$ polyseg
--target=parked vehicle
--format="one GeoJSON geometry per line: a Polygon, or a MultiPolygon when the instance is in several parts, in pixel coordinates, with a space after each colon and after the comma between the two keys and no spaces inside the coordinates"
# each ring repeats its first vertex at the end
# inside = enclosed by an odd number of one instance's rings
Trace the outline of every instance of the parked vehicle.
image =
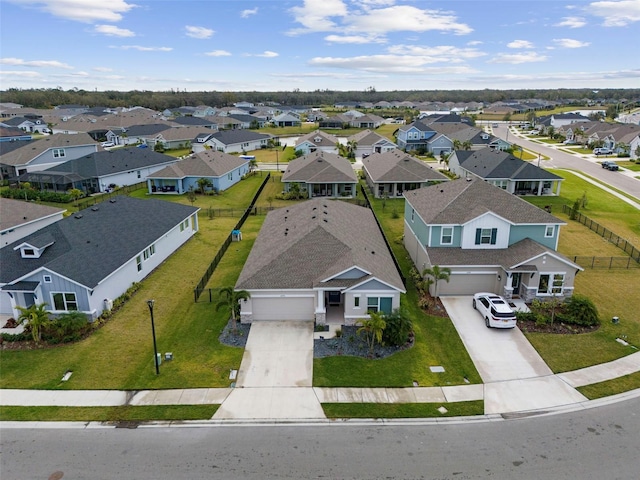
{"type": "Polygon", "coordinates": [[[481,292],[474,295],[473,302],[473,308],[477,310],[481,314],[485,321],[485,325],[489,328],[514,328],[516,325],[516,318],[515,313],[506,301],[501,297],[492,293],[481,292]]]}
{"type": "Polygon", "coordinates": [[[602,168],[604,168],[613,171],[617,171],[619,170],[619,166],[614,162],[610,161],[603,161],[601,164],[602,168]]]}
{"type": "Polygon", "coordinates": [[[595,148],[593,151],[593,152],[596,156],[603,155],[609,155],[613,154],[613,151],[611,149],[607,148],[595,148]]]}
{"type": "Polygon", "coordinates": [[[112,142],[105,142],[101,143],[101,145],[103,148],[108,148],[113,147],[116,145],[112,142]]]}

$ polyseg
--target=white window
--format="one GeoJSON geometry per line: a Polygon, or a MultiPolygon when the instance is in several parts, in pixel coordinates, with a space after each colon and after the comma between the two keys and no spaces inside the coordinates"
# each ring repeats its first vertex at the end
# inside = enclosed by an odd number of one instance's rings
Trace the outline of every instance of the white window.
{"type": "Polygon", "coordinates": [[[411,210],[411,221],[413,222],[414,220],[415,212],[413,208],[411,210]]]}
{"type": "Polygon", "coordinates": [[[58,158],[65,157],[65,150],[63,149],[53,149],[53,156],[54,158],[58,158]]]}
{"type": "Polygon", "coordinates": [[[52,277],[49,275],[44,275],[43,278],[44,283],[52,283],[52,277]]]}
{"type": "Polygon", "coordinates": [[[76,294],[72,292],[52,292],[52,298],[55,311],[73,311],[78,310],[78,306],[76,296],[76,294]]]}
{"type": "Polygon", "coordinates": [[[545,237],[553,237],[555,232],[555,227],[552,225],[548,226],[546,226],[545,233],[545,237]]]}
{"type": "Polygon", "coordinates": [[[359,308],[360,306],[360,297],[356,296],[355,298],[354,296],[354,308],[359,308]]]}
{"type": "Polygon", "coordinates": [[[541,274],[538,287],[538,294],[543,295],[553,295],[562,294],[563,290],[564,282],[564,274],[560,273],[553,274],[549,273],[547,274],[541,274]]]}
{"type": "Polygon", "coordinates": [[[146,249],[145,250],[143,253],[143,257],[145,261],[149,259],[154,253],[155,255],[155,245],[152,245],[146,249]]]}
{"type": "Polygon", "coordinates": [[[230,173],[229,173],[227,177],[228,177],[228,180],[233,180],[233,172],[232,172],[230,173]]]}
{"type": "Polygon", "coordinates": [[[142,259],[140,255],[139,254],[136,258],[137,267],[137,271],[141,271],[142,269],[142,259]]]}
{"type": "Polygon", "coordinates": [[[441,244],[446,245],[452,244],[453,236],[453,227],[442,227],[441,232],[441,244]]]}

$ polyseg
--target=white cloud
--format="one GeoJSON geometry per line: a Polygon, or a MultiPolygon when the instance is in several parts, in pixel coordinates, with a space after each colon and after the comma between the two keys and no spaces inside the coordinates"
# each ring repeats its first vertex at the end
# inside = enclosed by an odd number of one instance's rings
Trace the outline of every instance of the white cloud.
{"type": "Polygon", "coordinates": [[[341,0],[304,0],[303,6],[297,7],[292,7],[289,11],[293,14],[295,21],[301,24],[304,28],[291,30],[289,34],[294,34],[311,32],[332,31],[336,26],[331,17],[345,17],[348,13],[346,4],[341,0]]]}
{"type": "Polygon", "coordinates": [[[529,41],[523,40],[515,40],[507,44],[508,49],[509,48],[516,49],[529,49],[534,48],[534,44],[529,41]]]}
{"type": "Polygon", "coordinates": [[[271,51],[265,51],[263,52],[264,53],[251,55],[252,56],[267,58],[274,58],[279,56],[279,54],[275,52],[271,51]]]}
{"type": "Polygon", "coordinates": [[[552,41],[560,47],[565,48],[580,48],[589,46],[591,42],[583,42],[578,40],[565,38],[563,39],[555,39],[552,41]]]}
{"type": "Polygon", "coordinates": [[[483,41],[475,40],[476,41],[471,41],[467,42],[468,47],[469,46],[473,46],[480,45],[484,43],[483,41]]]}
{"type": "Polygon", "coordinates": [[[131,30],[119,28],[115,26],[111,25],[107,25],[101,24],[103,25],[97,25],[94,27],[94,31],[108,36],[127,37],[134,37],[135,33],[131,30]]]}
{"type": "Polygon", "coordinates": [[[229,52],[224,50],[213,50],[215,51],[207,52],[203,55],[209,56],[216,57],[226,56],[230,56],[233,55],[229,52]]]}
{"type": "Polygon", "coordinates": [[[327,42],[331,43],[354,44],[386,43],[386,39],[378,37],[374,37],[357,35],[329,35],[324,38],[327,42]]]}
{"type": "Polygon", "coordinates": [[[581,17],[564,17],[561,22],[554,24],[554,26],[560,27],[579,28],[585,26],[587,23],[585,19],[581,17]]]}
{"type": "Polygon", "coordinates": [[[34,5],[38,8],[58,17],[81,22],[90,23],[97,21],[117,22],[124,18],[122,14],[126,13],[137,5],[128,3],[123,0],[110,0],[106,2],[102,0],[11,0],[15,3],[22,5],[34,5]]]}
{"type": "Polygon", "coordinates": [[[252,15],[256,15],[258,12],[258,7],[256,7],[252,9],[246,9],[241,12],[240,16],[243,18],[247,18],[251,16],[252,15]]]}
{"type": "Polygon", "coordinates": [[[425,63],[435,63],[439,62],[448,63],[460,63],[465,59],[478,58],[487,54],[474,48],[460,48],[453,46],[426,46],[404,45],[397,45],[387,48],[389,54],[415,56],[418,62],[425,63]]]}
{"type": "Polygon", "coordinates": [[[389,54],[387,55],[377,55],[350,57],[315,57],[310,60],[309,64],[315,66],[362,70],[368,72],[393,73],[408,73],[425,74],[448,73],[463,74],[475,71],[468,66],[457,66],[425,67],[426,64],[439,62],[443,60],[426,57],[421,57],[413,55],[397,55],[389,54]]]}
{"type": "Polygon", "coordinates": [[[94,67],[93,69],[94,71],[103,72],[109,72],[113,71],[113,69],[109,67],[94,67]]]}
{"type": "Polygon", "coordinates": [[[125,50],[133,50],[144,51],[146,52],[151,51],[168,52],[174,49],[170,47],[148,47],[137,45],[124,45],[122,46],[110,46],[110,48],[120,49],[125,50]]]}
{"type": "Polygon", "coordinates": [[[524,53],[507,54],[503,53],[497,55],[488,61],[487,63],[500,63],[517,64],[537,62],[545,61],[547,57],[534,52],[528,52],[524,53]]]}
{"type": "Polygon", "coordinates": [[[203,27],[186,25],[185,27],[186,35],[192,38],[201,39],[207,39],[211,37],[215,33],[214,30],[203,27]]]}
{"type": "Polygon", "coordinates": [[[5,77],[12,77],[32,79],[37,78],[42,78],[42,76],[39,72],[31,71],[10,71],[2,70],[0,72],[0,76],[5,77]]]}
{"type": "Polygon", "coordinates": [[[588,13],[604,19],[603,25],[607,27],[616,27],[625,26],[640,21],[640,0],[622,0],[620,1],[599,1],[590,3],[585,9],[588,13]]]}
{"type": "Polygon", "coordinates": [[[21,59],[8,57],[8,58],[0,58],[0,64],[10,65],[17,66],[25,66],[43,68],[55,68],[72,69],[75,68],[65,63],[53,60],[38,60],[28,61],[21,59]]]}

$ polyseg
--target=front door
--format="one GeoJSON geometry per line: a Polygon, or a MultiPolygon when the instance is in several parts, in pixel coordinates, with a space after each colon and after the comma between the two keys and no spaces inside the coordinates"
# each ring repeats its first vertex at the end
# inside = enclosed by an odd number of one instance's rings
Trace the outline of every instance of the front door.
{"type": "Polygon", "coordinates": [[[512,276],[512,280],[513,294],[514,296],[519,295],[519,291],[521,280],[521,273],[513,273],[512,276]]]}

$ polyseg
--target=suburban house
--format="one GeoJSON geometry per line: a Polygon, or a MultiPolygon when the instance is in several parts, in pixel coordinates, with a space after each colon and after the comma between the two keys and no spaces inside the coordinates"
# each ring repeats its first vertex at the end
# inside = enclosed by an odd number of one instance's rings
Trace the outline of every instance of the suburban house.
{"type": "Polygon", "coordinates": [[[396,140],[399,148],[408,152],[413,151],[420,151],[432,153],[435,157],[441,154],[449,154],[453,149],[453,141],[443,134],[441,134],[431,127],[426,125],[419,120],[410,124],[401,126],[398,130],[396,140]]]}
{"type": "MultiPolygon", "coordinates": [[[[573,293],[575,276],[582,268],[557,252],[560,229],[564,222],[543,210],[504,190],[479,179],[460,179],[405,193],[404,244],[417,269],[421,272],[426,268],[437,266],[451,269],[450,282],[438,281],[438,295],[471,295],[477,292],[494,292],[509,298],[518,297],[528,302],[535,298],[570,297],[573,293]]],[[[429,289],[434,294],[435,285],[429,289]]]]}
{"type": "Polygon", "coordinates": [[[463,178],[480,178],[513,194],[520,195],[559,195],[563,178],[531,163],[520,159],[507,152],[487,147],[480,150],[457,150],[448,158],[448,166],[450,171],[463,178]]]}
{"type": "Polygon", "coordinates": [[[3,123],[0,123],[0,142],[6,142],[27,141],[32,139],[32,135],[16,127],[5,126],[3,123]]]}
{"type": "Polygon", "coordinates": [[[15,142],[21,146],[0,155],[0,177],[12,181],[24,173],[36,170],[41,170],[55,166],[65,162],[97,151],[99,145],[86,133],[72,135],[58,134],[50,135],[34,141],[15,142]]]}
{"type": "Polygon", "coordinates": [[[374,129],[380,127],[384,122],[384,118],[377,115],[371,114],[364,115],[353,117],[349,124],[351,127],[358,128],[372,128],[374,129]]]}
{"type": "Polygon", "coordinates": [[[235,286],[250,293],[250,299],[241,302],[241,321],[245,323],[273,320],[315,320],[318,324],[333,323],[352,325],[368,317],[368,311],[381,311],[387,313],[400,307],[400,296],[405,290],[401,279],[370,209],[337,200],[314,199],[269,212],[235,286]]]}
{"type": "Polygon", "coordinates": [[[333,116],[319,120],[319,127],[322,128],[340,129],[347,128],[354,119],[355,117],[344,114],[340,114],[333,116]]]}
{"type": "Polygon", "coordinates": [[[146,181],[147,176],[178,161],[176,158],[156,152],[148,148],[141,148],[129,147],[97,152],[75,159],[45,170],[26,173],[19,177],[21,182],[29,182],[34,189],[65,192],[71,189],[79,189],[87,195],[108,192],[119,186],[132,185],[146,181]]]}
{"type": "Polygon", "coordinates": [[[125,129],[119,131],[115,129],[110,132],[114,134],[113,138],[109,135],[107,136],[108,140],[113,142],[116,145],[128,145],[142,143],[153,142],[156,137],[163,131],[172,128],[168,123],[154,123],[152,124],[133,125],[125,129]]]}
{"type": "Polygon", "coordinates": [[[266,148],[269,140],[273,137],[268,134],[259,133],[248,130],[240,129],[235,130],[224,130],[213,133],[203,142],[192,143],[192,148],[195,154],[208,148],[227,153],[239,153],[266,148]]]}
{"type": "Polygon", "coordinates": [[[67,210],[40,204],[5,198],[0,198],[0,248],[4,247],[45,227],[50,224],[62,219],[65,211],[67,210]]]}
{"type": "Polygon", "coordinates": [[[192,189],[197,191],[200,187],[197,182],[202,178],[208,179],[212,185],[207,189],[219,192],[224,191],[241,180],[243,176],[249,172],[249,159],[244,158],[212,150],[205,150],[155,172],[147,176],[148,193],[159,193],[182,194],[192,189]]]}
{"type": "MultiPolygon", "coordinates": [[[[159,144],[165,149],[182,149],[186,148],[191,149],[193,140],[199,136],[205,134],[211,134],[211,129],[204,127],[174,127],[161,131],[156,135],[145,140],[145,143],[152,148],[159,144]]],[[[187,118],[194,118],[192,117],[184,117],[187,118]]]]}
{"type": "Polygon", "coordinates": [[[10,127],[16,127],[27,133],[50,133],[46,123],[40,115],[32,115],[34,116],[14,117],[2,120],[2,123],[10,127]]]}
{"type": "Polygon", "coordinates": [[[376,198],[388,197],[392,198],[402,196],[404,192],[450,180],[446,176],[435,170],[423,161],[397,149],[383,153],[375,153],[363,159],[363,174],[366,181],[376,198]]]}
{"type": "Polygon", "coordinates": [[[351,164],[346,158],[330,153],[325,153],[321,151],[317,151],[291,161],[282,177],[286,192],[290,191],[293,184],[297,184],[302,192],[307,192],[308,198],[319,197],[346,197],[350,198],[356,196],[356,189],[358,180],[351,164]]]}
{"type": "Polygon", "coordinates": [[[337,155],[338,151],[337,145],[339,141],[338,138],[331,134],[329,134],[320,130],[315,131],[299,137],[294,147],[296,151],[301,151],[305,155],[313,152],[320,151],[337,155]]]}
{"type": "Polygon", "coordinates": [[[283,127],[300,126],[302,122],[300,118],[297,114],[290,112],[285,112],[278,115],[274,116],[271,120],[274,126],[283,127]]]}
{"type": "Polygon", "coordinates": [[[368,129],[357,133],[347,138],[347,143],[351,142],[355,143],[356,148],[354,153],[356,157],[361,157],[364,155],[370,155],[374,153],[384,153],[396,149],[397,145],[388,139],[368,129]]]}
{"type": "Polygon", "coordinates": [[[94,319],[111,308],[113,300],[120,296],[135,282],[141,281],[198,231],[197,208],[159,200],[144,200],[123,196],[118,197],[86,209],[47,226],[28,236],[0,249],[0,261],[3,267],[0,272],[0,314],[18,317],[17,306],[25,307],[46,302],[48,311],[54,314],[79,311],[94,319]]]}

